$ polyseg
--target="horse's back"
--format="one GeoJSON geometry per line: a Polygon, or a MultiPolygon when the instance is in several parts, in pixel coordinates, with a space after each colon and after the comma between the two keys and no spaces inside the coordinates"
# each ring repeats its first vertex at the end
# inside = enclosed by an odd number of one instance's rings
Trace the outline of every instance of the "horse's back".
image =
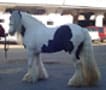
{"type": "Polygon", "coordinates": [[[82,41],[83,42],[86,36],[85,35],[86,30],[84,29],[80,26],[76,24],[70,24],[69,27],[71,28],[72,36],[71,40],[75,46],[79,45],[82,41]]]}
{"type": "Polygon", "coordinates": [[[48,40],[48,45],[45,45],[45,43],[42,47],[42,52],[55,52],[59,51],[64,50],[70,53],[71,53],[75,45],[77,48],[78,44],[79,46],[81,42],[82,43],[84,38],[83,35],[83,33],[81,32],[83,32],[81,27],[77,25],[73,24],[68,24],[66,25],[59,26],[55,32],[52,40],[48,40]]]}
{"type": "Polygon", "coordinates": [[[38,30],[38,33],[37,30],[33,30],[35,31],[32,33],[30,38],[31,40],[29,41],[27,37],[26,40],[28,42],[24,42],[26,43],[28,47],[35,48],[39,48],[35,50],[39,50],[44,53],[50,53],[57,52],[63,50],[68,52],[71,53],[74,48],[74,47],[78,47],[79,44],[82,43],[83,39],[83,35],[82,31],[83,32],[81,27],[77,25],[73,24],[65,24],[67,25],[62,25],[58,27],[54,28],[43,28],[38,30]],[[36,33],[35,35],[33,34],[36,33]]]}

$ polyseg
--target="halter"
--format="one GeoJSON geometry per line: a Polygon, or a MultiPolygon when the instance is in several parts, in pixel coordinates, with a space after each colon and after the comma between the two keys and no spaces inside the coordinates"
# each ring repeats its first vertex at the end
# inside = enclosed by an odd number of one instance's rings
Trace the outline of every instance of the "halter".
{"type": "MultiPolygon", "coordinates": [[[[23,37],[24,37],[26,29],[25,28],[23,24],[21,27],[21,32],[20,32],[22,36],[23,37]]],[[[18,13],[21,19],[22,19],[22,16],[21,11],[18,11],[18,13]]]]}

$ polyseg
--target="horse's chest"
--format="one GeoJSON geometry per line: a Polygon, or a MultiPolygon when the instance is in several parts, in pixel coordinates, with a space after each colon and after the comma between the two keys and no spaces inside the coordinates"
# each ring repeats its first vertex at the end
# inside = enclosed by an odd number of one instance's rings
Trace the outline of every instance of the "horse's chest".
{"type": "Polygon", "coordinates": [[[70,40],[72,37],[71,28],[70,30],[69,26],[65,25],[60,27],[59,27],[54,34],[53,39],[52,40],[48,40],[48,45],[45,45],[45,43],[42,47],[42,52],[48,52],[48,53],[52,52],[56,52],[62,50],[68,51],[71,52],[73,48],[73,45],[71,41],[70,40]]]}

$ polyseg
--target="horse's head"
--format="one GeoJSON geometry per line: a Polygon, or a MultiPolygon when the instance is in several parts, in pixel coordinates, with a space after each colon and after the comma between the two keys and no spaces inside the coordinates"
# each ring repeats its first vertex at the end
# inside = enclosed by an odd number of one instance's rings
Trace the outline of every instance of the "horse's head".
{"type": "Polygon", "coordinates": [[[20,11],[13,11],[10,17],[10,24],[9,33],[10,35],[14,35],[16,31],[17,33],[21,28],[22,24],[21,19],[22,17],[20,11]]]}

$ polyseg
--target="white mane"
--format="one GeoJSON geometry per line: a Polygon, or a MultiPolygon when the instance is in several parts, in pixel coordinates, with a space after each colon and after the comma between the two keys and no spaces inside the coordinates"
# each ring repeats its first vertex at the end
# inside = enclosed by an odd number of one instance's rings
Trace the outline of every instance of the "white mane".
{"type": "Polygon", "coordinates": [[[34,23],[39,23],[41,25],[45,26],[41,21],[34,17],[35,16],[26,12],[21,12],[23,18],[29,19],[28,20],[28,21],[32,20],[30,21],[34,23]]]}

